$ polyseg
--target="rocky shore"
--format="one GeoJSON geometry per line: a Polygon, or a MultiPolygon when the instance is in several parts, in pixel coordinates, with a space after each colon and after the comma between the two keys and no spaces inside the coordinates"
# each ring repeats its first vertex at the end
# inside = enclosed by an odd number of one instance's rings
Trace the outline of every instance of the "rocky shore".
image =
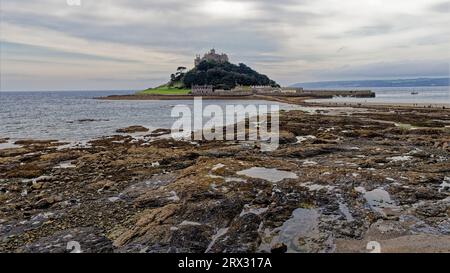
{"type": "Polygon", "coordinates": [[[124,133],[90,141],[85,146],[72,146],[53,140],[22,140],[13,148],[0,149],[0,252],[71,252],[77,242],[82,252],[368,252],[367,242],[377,241],[382,252],[450,252],[450,109],[418,109],[389,107],[361,108],[352,111],[336,108],[306,112],[300,111],[282,112],[280,117],[281,143],[278,150],[263,153],[255,143],[224,141],[180,141],[169,138],[163,129],[136,137],[128,132],[146,132],[145,128],[137,127],[119,130],[124,133]]]}

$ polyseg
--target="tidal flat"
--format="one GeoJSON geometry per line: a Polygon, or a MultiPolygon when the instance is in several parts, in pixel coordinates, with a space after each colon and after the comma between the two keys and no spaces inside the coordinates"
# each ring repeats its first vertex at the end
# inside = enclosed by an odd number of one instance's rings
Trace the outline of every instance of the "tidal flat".
{"type": "Polygon", "coordinates": [[[366,245],[372,241],[380,242],[381,252],[450,252],[450,110],[385,106],[354,111],[318,109],[308,112],[297,110],[280,112],[280,146],[276,151],[262,152],[258,143],[226,141],[180,141],[163,135],[165,131],[143,133],[138,137],[126,133],[103,137],[75,146],[56,140],[27,140],[8,144],[6,138],[2,140],[5,145],[0,151],[0,252],[69,252],[68,242],[79,242],[82,252],[288,252],[370,252],[366,245]]]}

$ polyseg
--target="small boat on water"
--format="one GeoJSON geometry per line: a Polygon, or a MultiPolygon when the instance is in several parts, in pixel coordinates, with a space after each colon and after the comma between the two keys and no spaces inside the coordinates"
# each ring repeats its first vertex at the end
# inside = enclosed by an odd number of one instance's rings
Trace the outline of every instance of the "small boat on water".
{"type": "Polygon", "coordinates": [[[420,93],[416,91],[414,91],[410,93],[412,94],[410,95],[418,95],[420,93]]]}

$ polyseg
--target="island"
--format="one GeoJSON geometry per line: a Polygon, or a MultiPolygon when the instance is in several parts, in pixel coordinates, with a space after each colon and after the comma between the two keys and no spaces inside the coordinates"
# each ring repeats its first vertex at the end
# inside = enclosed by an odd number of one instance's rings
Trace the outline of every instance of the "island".
{"type": "Polygon", "coordinates": [[[257,99],[293,101],[285,98],[300,98],[296,101],[303,101],[308,98],[331,98],[335,96],[362,97],[375,97],[375,93],[370,90],[306,90],[300,86],[292,87],[281,87],[278,83],[267,76],[259,73],[244,63],[234,64],[230,62],[227,54],[220,54],[216,53],[215,49],[212,49],[202,57],[198,54],[194,60],[194,67],[188,71],[185,66],[179,66],[174,73],[170,75],[170,80],[166,83],[157,87],[139,91],[131,95],[114,95],[106,97],[100,99],[119,100],[168,100],[191,99],[197,96],[201,96],[205,99],[257,99]]]}

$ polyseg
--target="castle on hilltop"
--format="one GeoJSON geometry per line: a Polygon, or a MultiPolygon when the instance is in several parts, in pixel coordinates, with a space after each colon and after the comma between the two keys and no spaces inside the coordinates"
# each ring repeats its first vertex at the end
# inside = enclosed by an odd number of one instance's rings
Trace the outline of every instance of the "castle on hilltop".
{"type": "Polygon", "coordinates": [[[227,54],[221,53],[223,54],[217,54],[214,48],[212,49],[211,49],[209,53],[204,54],[204,55],[201,59],[200,55],[197,55],[194,61],[195,66],[196,66],[201,62],[205,60],[208,61],[213,61],[221,63],[228,62],[229,60],[227,54]]]}

